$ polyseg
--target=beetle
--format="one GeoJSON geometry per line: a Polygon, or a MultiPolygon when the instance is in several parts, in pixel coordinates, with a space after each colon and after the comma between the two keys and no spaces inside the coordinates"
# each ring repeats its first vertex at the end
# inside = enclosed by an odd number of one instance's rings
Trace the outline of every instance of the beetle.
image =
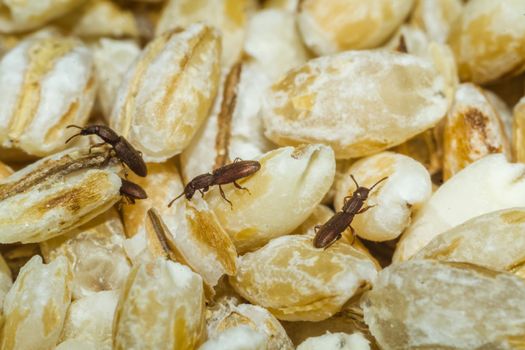
{"type": "Polygon", "coordinates": [[[213,172],[200,175],[192,179],[185,187],[183,192],[169,203],[168,208],[178,199],[184,195],[188,201],[194,196],[196,190],[200,192],[202,196],[208,191],[210,186],[218,185],[220,191],[221,197],[233,207],[232,203],[226,197],[221,185],[232,183],[236,188],[248,191],[248,189],[241,186],[235,181],[249,176],[257,172],[261,166],[258,161],[248,160],[247,161],[236,158],[233,163],[224,166],[213,170],[213,172]]]}
{"type": "Polygon", "coordinates": [[[120,136],[110,128],[105,125],[90,125],[92,126],[82,127],[73,124],[66,127],[69,128],[75,128],[80,129],[80,132],[70,137],[66,142],[67,143],[77,136],[84,135],[98,135],[104,142],[93,145],[90,148],[90,153],[93,148],[102,146],[106,144],[111,145],[117,157],[133,171],[136,175],[143,177],[147,176],[147,167],[142,157],[142,154],[131,145],[124,137],[120,136]]]}
{"type": "Polygon", "coordinates": [[[121,177],[122,183],[120,189],[120,194],[126,198],[131,204],[135,204],[135,200],[140,199],[144,199],[148,198],[146,191],[140,186],[128,180],[122,179],[121,177]]]}
{"type": "Polygon", "coordinates": [[[344,202],[342,210],[333,215],[327,222],[322,225],[315,226],[315,236],[313,242],[314,247],[319,248],[327,248],[342,237],[342,232],[348,227],[350,228],[353,238],[355,238],[355,232],[351,225],[355,215],[363,213],[373,207],[375,205],[363,207],[364,204],[367,199],[369,194],[378,184],[387,179],[387,176],[378,181],[370,188],[359,186],[353,175],[350,175],[356,186],[356,190],[351,195],[344,198],[344,202]]]}

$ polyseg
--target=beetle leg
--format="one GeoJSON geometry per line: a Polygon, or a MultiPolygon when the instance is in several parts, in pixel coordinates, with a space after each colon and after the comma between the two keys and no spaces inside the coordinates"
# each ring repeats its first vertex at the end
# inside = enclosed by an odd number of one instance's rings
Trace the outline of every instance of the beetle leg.
{"type": "Polygon", "coordinates": [[[221,196],[224,200],[230,204],[231,208],[231,210],[233,210],[233,206],[232,202],[227,199],[223,190],[220,184],[219,187],[219,188],[221,196]]]}
{"type": "Polygon", "coordinates": [[[100,166],[101,167],[106,167],[109,163],[112,158],[113,158],[112,151],[111,149],[110,152],[109,150],[106,157],[100,166]]]}
{"type": "Polygon", "coordinates": [[[241,161],[242,161],[242,159],[238,157],[236,157],[233,162],[234,163],[241,161]]]}
{"type": "Polygon", "coordinates": [[[204,196],[204,191],[200,189],[198,191],[200,192],[202,199],[204,196]]]}
{"type": "Polygon", "coordinates": [[[123,168],[124,174],[124,178],[127,179],[128,179],[128,174],[129,174],[126,167],[124,162],[121,159],[120,161],[123,168]]]}
{"type": "Polygon", "coordinates": [[[236,181],[233,181],[234,186],[239,189],[247,191],[251,196],[251,193],[248,188],[240,186],[236,181]]]}
{"type": "Polygon", "coordinates": [[[116,153],[114,149],[112,148],[110,148],[107,153],[106,159],[104,161],[102,165],[103,166],[107,166],[109,163],[111,159],[115,157],[123,164],[125,164],[117,157],[116,157],[116,153]]]}
{"type": "Polygon", "coordinates": [[[365,212],[370,209],[376,206],[377,205],[371,205],[369,206],[368,206],[359,210],[356,214],[360,214],[365,212]]]}
{"type": "Polygon", "coordinates": [[[100,142],[102,143],[98,143],[90,146],[89,150],[89,154],[91,154],[93,148],[95,148],[103,146],[107,143],[105,142],[100,142]]]}
{"type": "Polygon", "coordinates": [[[126,195],[123,195],[123,199],[125,200],[126,204],[135,204],[135,200],[133,198],[126,195]]]}

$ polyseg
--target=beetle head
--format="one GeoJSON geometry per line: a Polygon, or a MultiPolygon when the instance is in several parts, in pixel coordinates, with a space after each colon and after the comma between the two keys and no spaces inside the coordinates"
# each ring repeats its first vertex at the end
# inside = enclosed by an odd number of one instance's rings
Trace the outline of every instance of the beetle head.
{"type": "Polygon", "coordinates": [[[191,200],[191,199],[194,195],[196,190],[191,182],[185,187],[184,192],[184,194],[186,198],[186,199],[191,200]]]}
{"type": "Polygon", "coordinates": [[[374,185],[369,188],[363,187],[358,184],[353,175],[350,175],[352,179],[356,186],[356,190],[354,191],[353,195],[360,199],[364,201],[368,198],[369,193],[380,183],[387,179],[389,177],[385,177],[376,182],[374,185]]]}
{"type": "Polygon", "coordinates": [[[368,198],[369,192],[370,194],[371,189],[364,187],[359,186],[356,190],[355,190],[353,195],[358,198],[364,201],[368,198]]]}

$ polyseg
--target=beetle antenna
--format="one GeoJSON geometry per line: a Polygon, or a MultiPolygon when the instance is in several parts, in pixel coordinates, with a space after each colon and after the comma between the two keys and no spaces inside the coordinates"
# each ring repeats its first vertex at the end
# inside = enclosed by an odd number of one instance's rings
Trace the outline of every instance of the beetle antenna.
{"type": "Polygon", "coordinates": [[[381,179],[374,184],[370,189],[370,191],[380,183],[388,178],[389,177],[385,177],[381,179]]]}
{"type": "Polygon", "coordinates": [[[67,139],[65,143],[66,144],[74,138],[81,135],[79,132],[78,134],[76,134],[67,139]]]}
{"type": "Polygon", "coordinates": [[[350,176],[355,184],[357,189],[358,188],[360,187],[353,175],[354,174],[350,174],[350,176]]]}
{"type": "Polygon", "coordinates": [[[185,194],[185,192],[182,192],[180,195],[175,198],[168,204],[168,208],[170,208],[174,202],[185,194]]]}
{"type": "Polygon", "coordinates": [[[79,126],[75,125],[71,124],[73,125],[69,125],[65,128],[77,128],[82,130],[83,128],[79,126]]]}

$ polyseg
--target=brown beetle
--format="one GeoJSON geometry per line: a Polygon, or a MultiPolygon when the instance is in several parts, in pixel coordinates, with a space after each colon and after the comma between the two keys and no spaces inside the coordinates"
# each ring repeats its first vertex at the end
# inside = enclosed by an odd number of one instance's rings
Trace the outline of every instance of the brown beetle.
{"type": "Polygon", "coordinates": [[[135,149],[124,137],[120,136],[107,126],[101,125],[93,125],[82,128],[82,127],[75,125],[70,125],[66,128],[76,128],[81,129],[79,133],[72,136],[65,142],[67,143],[74,138],[81,135],[98,135],[104,142],[93,145],[90,148],[90,153],[92,148],[99,147],[108,144],[112,146],[117,158],[118,158],[132,170],[136,175],[143,177],[147,176],[147,168],[140,152],[135,149]]]}
{"type": "Polygon", "coordinates": [[[248,189],[239,185],[236,181],[251,175],[258,171],[260,168],[260,163],[256,161],[244,161],[238,158],[232,163],[216,169],[211,173],[200,175],[191,180],[185,187],[183,192],[169,203],[168,208],[178,199],[183,196],[184,196],[189,200],[193,197],[196,191],[200,192],[202,196],[208,191],[210,186],[218,185],[220,192],[222,198],[232,206],[232,202],[227,199],[221,186],[226,184],[233,183],[233,185],[239,189],[249,191],[248,189]]]}
{"type": "Polygon", "coordinates": [[[122,180],[122,184],[120,188],[120,194],[126,198],[131,204],[135,204],[135,200],[140,199],[145,199],[148,197],[146,191],[140,186],[130,181],[124,179],[120,179],[122,180]]]}
{"type": "Polygon", "coordinates": [[[315,236],[313,242],[314,247],[319,248],[327,248],[342,237],[342,232],[348,227],[351,229],[353,238],[355,238],[355,232],[351,225],[352,222],[355,215],[363,213],[374,206],[369,206],[362,208],[370,193],[378,184],[387,179],[387,177],[382,178],[369,188],[359,186],[353,175],[350,175],[356,186],[356,189],[351,196],[345,197],[342,210],[330,218],[325,224],[315,226],[315,236]]]}

